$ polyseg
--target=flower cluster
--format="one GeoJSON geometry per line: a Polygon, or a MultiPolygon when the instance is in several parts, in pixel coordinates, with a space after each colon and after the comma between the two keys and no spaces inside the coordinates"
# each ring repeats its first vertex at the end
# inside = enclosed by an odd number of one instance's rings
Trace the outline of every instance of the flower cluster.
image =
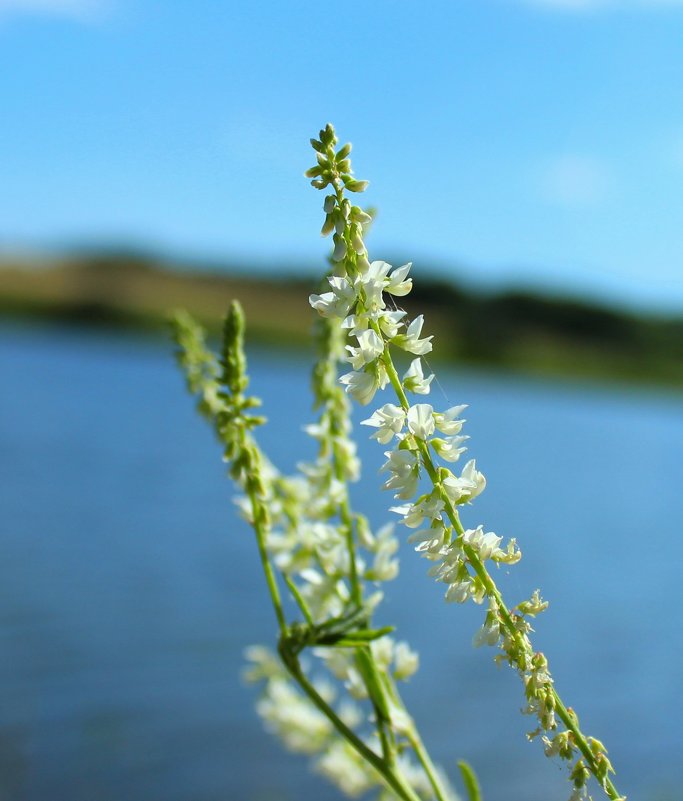
{"type": "MultiPolygon", "coordinates": [[[[373,628],[372,618],[382,597],[381,584],[398,576],[397,541],[392,523],[373,531],[365,517],[352,509],[348,486],[360,477],[360,465],[351,435],[349,396],[366,406],[389,385],[395,394],[361,422],[385,449],[384,486],[398,503],[390,509],[410,531],[408,540],[429,564],[428,574],[443,586],[447,602],[485,604],[486,612],[473,644],[497,647],[496,661],[509,663],[524,683],[525,711],[538,721],[529,738],[540,737],[546,754],[571,763],[572,801],[587,797],[587,780],[593,775],[613,801],[622,801],[608,774],[613,772],[603,744],[582,734],[575,713],[561,702],[545,658],[531,646],[531,621],[548,607],[537,589],[530,598],[509,609],[490,573],[493,566],[514,564],[522,557],[514,539],[508,541],[481,526],[464,528],[459,513],[485,490],[486,480],[473,459],[466,460],[465,404],[439,410],[427,401],[434,378],[423,359],[432,349],[432,335],[423,335],[424,316],[410,318],[395,302],[412,291],[411,264],[394,268],[385,261],[370,261],[364,239],[373,216],[353,203],[344,194],[364,192],[368,183],[353,177],[349,145],[340,146],[330,124],[312,141],[317,163],[306,173],[316,189],[325,190],[323,236],[333,235],[331,266],[324,291],[310,296],[310,305],[317,311],[320,354],[312,375],[316,420],[304,429],[318,446],[314,460],[299,464],[293,476],[282,475],[260,450],[253,432],[265,419],[253,413],[260,401],[247,394],[248,380],[243,346],[244,320],[239,304],[233,303],[225,322],[220,356],[208,350],[204,331],[183,312],[173,320],[179,359],[200,409],[216,430],[231,476],[243,493],[236,503],[253,530],[279,630],[277,654],[259,645],[249,650],[248,678],[263,685],[257,708],[267,727],[292,750],[311,755],[316,769],[351,797],[376,789],[378,801],[454,801],[448,780],[433,763],[399,694],[397,682],[408,679],[418,669],[418,656],[406,643],[389,637],[392,627],[373,628]],[[408,369],[400,376],[391,355],[395,348],[410,355],[408,369]],[[309,678],[311,653],[324,677],[309,678]],[[348,366],[339,378],[340,362],[348,366]]],[[[463,766],[463,774],[471,801],[480,798],[470,767],[463,766]]]]}
{"type": "Polygon", "coordinates": [[[447,801],[450,797],[446,778],[427,774],[403,753],[370,763],[357,746],[361,742],[369,755],[376,739],[366,724],[373,721],[388,743],[404,736],[416,737],[394,682],[407,680],[418,669],[418,655],[404,642],[395,642],[384,629],[370,629],[370,617],[382,594],[376,589],[366,596],[363,584],[377,585],[397,577],[397,541],[390,523],[373,532],[364,516],[351,511],[347,484],[359,477],[359,465],[350,431],[348,398],[336,379],[338,361],[344,351],[339,327],[323,324],[320,331],[321,356],[314,369],[313,382],[318,418],[305,430],[319,444],[316,460],[300,464],[295,476],[282,476],[261,452],[250,432],[264,420],[250,413],[259,401],[245,394],[248,384],[242,344],[244,322],[240,307],[235,303],[226,319],[222,358],[217,358],[207,348],[203,331],[185,314],[176,315],[174,325],[180,359],[191,391],[199,396],[199,407],[214,425],[234,479],[245,493],[236,500],[243,515],[256,531],[281,630],[281,660],[262,646],[250,649],[250,679],[265,683],[257,709],[270,731],[279,736],[290,750],[314,755],[316,768],[351,796],[377,787],[381,798],[396,798],[396,792],[407,801],[419,798],[447,801]],[[281,573],[308,623],[287,625],[272,568],[281,573]],[[311,645],[330,677],[308,685],[296,654],[311,645]],[[333,710],[339,694],[332,681],[339,681],[346,695],[333,710]],[[364,713],[357,703],[369,701],[375,714],[364,713]]]}
{"type": "MultiPolygon", "coordinates": [[[[326,716],[312,705],[296,686],[275,654],[264,646],[252,646],[245,652],[249,663],[244,675],[247,681],[262,683],[263,688],[256,707],[268,730],[277,736],[289,750],[311,756],[314,770],[323,775],[347,795],[356,797],[374,789],[380,790],[376,801],[394,801],[396,795],[382,782],[377,773],[347,741],[340,737],[326,716]]],[[[343,649],[316,649],[332,676],[342,681],[351,698],[340,695],[334,684],[324,678],[314,679],[312,683],[318,693],[335,711],[347,727],[362,731],[363,740],[368,747],[375,745],[375,739],[367,727],[362,709],[357,702],[368,697],[361,674],[355,665],[353,655],[343,649]]],[[[401,680],[413,674],[417,668],[417,655],[403,642],[396,643],[386,636],[372,644],[372,652],[381,670],[401,680]]],[[[406,752],[397,755],[399,772],[420,799],[434,799],[434,792],[427,776],[406,752]]],[[[440,773],[439,780],[443,792],[439,801],[456,801],[456,796],[444,775],[440,773]]],[[[400,728],[411,730],[412,722],[398,706],[394,711],[400,728]]]]}
{"type": "MultiPolygon", "coordinates": [[[[486,480],[472,459],[458,472],[440,463],[456,464],[466,449],[461,404],[439,412],[426,402],[411,402],[410,395],[428,396],[433,375],[426,376],[421,357],[432,351],[432,336],[423,336],[424,320],[422,314],[410,322],[389,296],[406,296],[411,290],[410,263],[395,269],[385,261],[370,261],[363,240],[363,223],[344,195],[345,182],[335,173],[333,154],[326,158],[328,184],[336,190],[323,201],[326,218],[323,234],[336,230],[333,258],[337,268],[329,280],[330,290],[309,298],[310,304],[325,319],[335,319],[355,342],[347,346],[345,359],[353,369],[338,380],[362,406],[371,403],[378,391],[391,384],[396,402],[386,402],[361,423],[376,429],[371,436],[383,445],[393,445],[382,469],[389,475],[384,484],[402,504],[392,508],[407,526],[418,530],[409,537],[418,552],[432,563],[428,574],[446,585],[445,600],[463,603],[470,599],[478,604],[489,601],[485,620],[474,643],[499,646],[499,660],[505,660],[518,672],[524,684],[527,703],[524,711],[537,717],[538,727],[530,736],[545,732],[546,752],[572,762],[573,797],[585,792],[587,777],[592,773],[612,798],[619,798],[607,774],[611,769],[604,750],[590,745],[596,741],[585,738],[557,695],[544,655],[534,651],[528,635],[532,630],[529,620],[548,606],[537,593],[511,611],[506,607],[486,563],[513,564],[522,557],[514,539],[502,547],[502,538],[480,526],[466,530],[460,522],[459,507],[473,501],[485,488],[486,480]],[[401,379],[394,365],[392,354],[394,347],[417,356],[401,379]],[[566,728],[558,731],[558,716],[566,728]],[[427,483],[426,492],[419,493],[421,485],[427,483]]],[[[349,148],[344,147],[344,157],[347,167],[349,148]]]]}

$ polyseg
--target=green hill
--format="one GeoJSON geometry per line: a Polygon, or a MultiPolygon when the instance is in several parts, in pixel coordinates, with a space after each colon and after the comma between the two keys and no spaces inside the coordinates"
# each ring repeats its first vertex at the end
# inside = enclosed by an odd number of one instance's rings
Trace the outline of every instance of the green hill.
{"type": "MultiPolygon", "coordinates": [[[[417,280],[412,294],[399,300],[410,316],[424,312],[428,332],[437,334],[437,347],[433,358],[502,367],[526,372],[646,381],[677,386],[683,386],[683,319],[639,315],[573,298],[548,297],[515,290],[494,295],[475,293],[451,282],[417,280]]],[[[246,310],[251,337],[275,345],[304,345],[309,342],[312,314],[307,301],[309,293],[318,289],[317,283],[302,277],[264,278],[244,267],[233,273],[185,269],[135,255],[113,254],[76,257],[44,264],[21,262],[0,264],[0,316],[52,319],[75,324],[123,326],[152,331],[163,328],[168,310],[180,307],[188,309],[211,329],[216,330],[231,298],[239,298],[246,310]]]]}

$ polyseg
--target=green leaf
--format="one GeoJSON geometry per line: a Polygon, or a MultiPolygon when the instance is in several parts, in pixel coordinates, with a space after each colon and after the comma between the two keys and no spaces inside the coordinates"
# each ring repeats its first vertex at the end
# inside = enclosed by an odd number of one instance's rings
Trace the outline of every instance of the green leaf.
{"type": "Polygon", "coordinates": [[[368,647],[357,649],[355,656],[356,665],[362,676],[369,696],[375,708],[376,714],[380,716],[386,721],[391,721],[390,712],[385,691],[368,647]]]}
{"type": "Polygon", "coordinates": [[[482,801],[482,796],[477,778],[471,766],[465,760],[459,760],[457,764],[461,772],[463,780],[469,801],[482,801]]]}

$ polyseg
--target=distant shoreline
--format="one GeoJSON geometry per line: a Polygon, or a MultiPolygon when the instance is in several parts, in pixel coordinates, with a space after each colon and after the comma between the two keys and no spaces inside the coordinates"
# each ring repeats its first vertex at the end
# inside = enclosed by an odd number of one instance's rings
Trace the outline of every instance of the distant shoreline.
{"type": "MultiPolygon", "coordinates": [[[[443,280],[430,282],[422,279],[409,296],[399,299],[410,317],[425,313],[425,330],[436,335],[435,361],[495,366],[528,374],[607,379],[683,387],[683,319],[640,315],[581,300],[510,291],[494,295],[481,295],[443,280]]],[[[0,318],[56,320],[67,323],[151,332],[163,330],[170,310],[184,307],[215,333],[231,298],[239,298],[245,308],[251,339],[270,346],[310,347],[313,317],[307,295],[319,289],[317,282],[304,277],[279,280],[242,270],[238,276],[186,270],[134,256],[106,255],[65,259],[43,267],[26,262],[0,263],[0,318]]]]}

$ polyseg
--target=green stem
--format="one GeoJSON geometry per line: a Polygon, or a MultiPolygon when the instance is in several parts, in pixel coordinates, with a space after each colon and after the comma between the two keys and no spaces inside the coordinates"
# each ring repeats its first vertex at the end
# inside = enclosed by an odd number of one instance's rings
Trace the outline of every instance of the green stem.
{"type": "Polygon", "coordinates": [[[393,766],[396,761],[396,744],[394,734],[391,725],[391,718],[390,707],[387,697],[387,690],[380,671],[370,647],[358,648],[356,655],[356,661],[374,709],[378,733],[382,746],[383,754],[386,762],[393,766]]]}
{"type": "Polygon", "coordinates": [[[383,779],[403,801],[420,801],[419,797],[400,774],[356,735],[354,731],[348,727],[320,695],[309,681],[301,669],[298,660],[287,659],[285,663],[290,673],[311,701],[330,721],[335,728],[366,761],[380,774],[383,779]]]}
{"type": "Polygon", "coordinates": [[[383,758],[388,765],[395,765],[395,749],[389,735],[385,721],[382,719],[381,714],[377,705],[373,703],[376,719],[376,725],[382,749],[383,758]]]}
{"type": "MultiPolygon", "coordinates": [[[[340,504],[339,511],[341,520],[344,527],[346,541],[350,565],[350,577],[352,600],[358,607],[362,606],[362,588],[358,573],[356,559],[356,551],[355,546],[353,520],[348,501],[345,497],[340,504]]],[[[339,466],[335,460],[335,469],[339,466]]],[[[337,471],[343,475],[343,471],[337,471]]]]}
{"type": "MultiPolygon", "coordinates": [[[[362,606],[362,588],[357,569],[356,554],[354,535],[353,520],[347,496],[341,500],[339,508],[340,517],[344,528],[350,563],[350,578],[352,599],[358,606],[362,606]]],[[[333,444],[332,451],[335,476],[339,481],[344,481],[344,470],[336,449],[333,444]]],[[[337,190],[338,202],[341,208],[341,199],[343,195],[343,190],[337,190]]],[[[346,226],[343,235],[348,239],[350,231],[346,226]]],[[[335,371],[337,368],[337,361],[335,358],[334,363],[335,371]]],[[[328,325],[333,325],[331,320],[328,325]]]]}
{"type": "Polygon", "coordinates": [[[390,675],[385,674],[384,678],[387,691],[391,697],[394,704],[401,708],[409,718],[411,722],[410,729],[406,735],[432,787],[437,801],[449,801],[449,794],[443,786],[437,771],[414,723],[408,714],[405,704],[393,679],[390,675]]]}
{"type": "Polygon", "coordinates": [[[308,625],[312,628],[314,627],[314,622],[310,611],[307,604],[304,599],[295,583],[288,575],[283,573],[282,575],[285,582],[304,617],[308,625]]]}
{"type": "Polygon", "coordinates": [[[256,525],[254,526],[257,536],[258,548],[262,566],[271,598],[280,631],[284,633],[287,628],[286,621],[282,607],[281,600],[274,573],[271,566],[265,545],[265,538],[256,525]]]}
{"type": "Polygon", "coordinates": [[[431,759],[416,729],[412,729],[408,735],[408,739],[434,791],[437,801],[448,801],[448,797],[445,792],[442,786],[434,764],[431,759]]]}
{"type": "MultiPolygon", "coordinates": [[[[255,532],[260,559],[281,635],[287,632],[287,625],[282,606],[280,594],[275,575],[268,554],[266,545],[269,529],[267,509],[253,488],[249,487],[249,483],[247,480],[247,494],[251,503],[253,526],[255,532]]],[[[249,448],[246,435],[243,430],[240,444],[243,449],[249,448]]],[[[255,472],[260,475],[258,467],[255,472]]]]}

